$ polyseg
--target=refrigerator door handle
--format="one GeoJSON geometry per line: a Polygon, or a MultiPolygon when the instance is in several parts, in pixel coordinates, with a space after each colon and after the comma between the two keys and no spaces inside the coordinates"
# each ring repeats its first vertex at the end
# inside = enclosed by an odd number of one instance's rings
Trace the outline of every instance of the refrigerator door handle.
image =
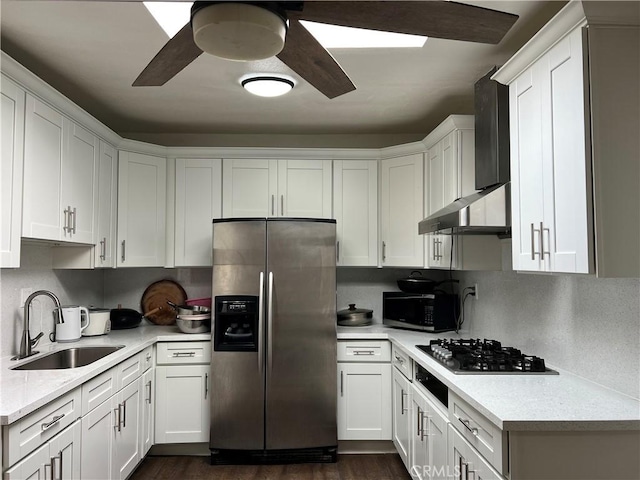
{"type": "Polygon", "coordinates": [[[273,318],[273,283],[274,279],[273,272],[269,272],[268,285],[268,303],[267,326],[268,345],[267,349],[268,373],[270,374],[272,370],[273,331],[272,332],[273,318]]]}
{"type": "Polygon", "coordinates": [[[263,359],[264,327],[264,272],[260,272],[259,283],[259,302],[258,331],[257,337],[258,345],[258,369],[261,375],[263,372],[263,359]]]}

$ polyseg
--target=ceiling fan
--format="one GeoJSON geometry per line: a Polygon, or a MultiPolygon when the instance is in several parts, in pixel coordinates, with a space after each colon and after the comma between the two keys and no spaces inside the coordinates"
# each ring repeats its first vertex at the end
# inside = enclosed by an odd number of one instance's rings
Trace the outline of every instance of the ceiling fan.
{"type": "Polygon", "coordinates": [[[159,86],[166,83],[205,51],[220,57],[235,60],[253,60],[276,56],[298,75],[330,99],[355,90],[355,86],[334,58],[301,24],[301,20],[358,28],[473,42],[498,44],[517,19],[517,15],[465,4],[446,1],[361,1],[357,0],[317,1],[196,1],[191,8],[191,20],[159,51],[134,82],[132,86],[159,86]]]}

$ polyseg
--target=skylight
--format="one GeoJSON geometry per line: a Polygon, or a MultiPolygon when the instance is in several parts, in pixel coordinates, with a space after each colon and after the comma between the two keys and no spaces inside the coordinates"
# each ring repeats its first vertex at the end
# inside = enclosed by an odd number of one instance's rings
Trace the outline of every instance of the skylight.
{"type": "Polygon", "coordinates": [[[427,37],[405,34],[379,31],[348,27],[305,21],[300,21],[303,25],[316,39],[324,48],[420,48],[425,44],[427,37]]]}
{"type": "Polygon", "coordinates": [[[190,10],[193,2],[143,2],[146,7],[157,22],[170,38],[174,37],[190,20],[190,10]]]}

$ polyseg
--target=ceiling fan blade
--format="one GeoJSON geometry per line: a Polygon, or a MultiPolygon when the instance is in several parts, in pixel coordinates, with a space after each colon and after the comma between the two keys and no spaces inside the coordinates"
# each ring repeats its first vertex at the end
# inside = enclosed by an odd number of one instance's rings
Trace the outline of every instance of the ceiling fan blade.
{"type": "Polygon", "coordinates": [[[134,82],[132,86],[159,86],[163,85],[172,78],[203,53],[194,43],[191,24],[187,23],[174,37],[170,39],[139,75],[134,82]]]}
{"type": "Polygon", "coordinates": [[[498,44],[518,18],[517,15],[465,4],[446,1],[316,1],[305,2],[303,11],[297,15],[299,19],[344,26],[457,40],[494,44],[498,44]]]}
{"type": "Polygon", "coordinates": [[[330,99],[331,99],[357,89],[347,75],[327,50],[295,19],[291,17],[284,48],[277,56],[282,61],[297,74],[330,99]]]}

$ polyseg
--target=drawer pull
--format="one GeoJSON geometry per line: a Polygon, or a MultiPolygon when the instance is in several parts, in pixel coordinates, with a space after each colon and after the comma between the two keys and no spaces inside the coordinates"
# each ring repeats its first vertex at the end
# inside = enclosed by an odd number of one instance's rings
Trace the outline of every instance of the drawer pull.
{"type": "Polygon", "coordinates": [[[354,350],[353,353],[355,355],[374,355],[375,352],[372,350],[354,350]]]}
{"type": "Polygon", "coordinates": [[[478,436],[478,428],[470,426],[470,421],[467,419],[458,418],[460,422],[464,425],[465,428],[471,432],[474,436],[478,436]]]}
{"type": "Polygon", "coordinates": [[[195,357],[195,352],[191,351],[192,352],[175,352],[173,353],[173,357],[195,357]]]}
{"type": "Polygon", "coordinates": [[[62,419],[65,415],[65,413],[63,413],[63,414],[52,417],[54,418],[49,422],[43,423],[41,424],[41,428],[42,432],[47,430],[53,426],[62,419]]]}
{"type": "Polygon", "coordinates": [[[405,360],[401,357],[397,355],[395,355],[395,358],[398,363],[400,363],[400,365],[403,365],[405,360]]]}

